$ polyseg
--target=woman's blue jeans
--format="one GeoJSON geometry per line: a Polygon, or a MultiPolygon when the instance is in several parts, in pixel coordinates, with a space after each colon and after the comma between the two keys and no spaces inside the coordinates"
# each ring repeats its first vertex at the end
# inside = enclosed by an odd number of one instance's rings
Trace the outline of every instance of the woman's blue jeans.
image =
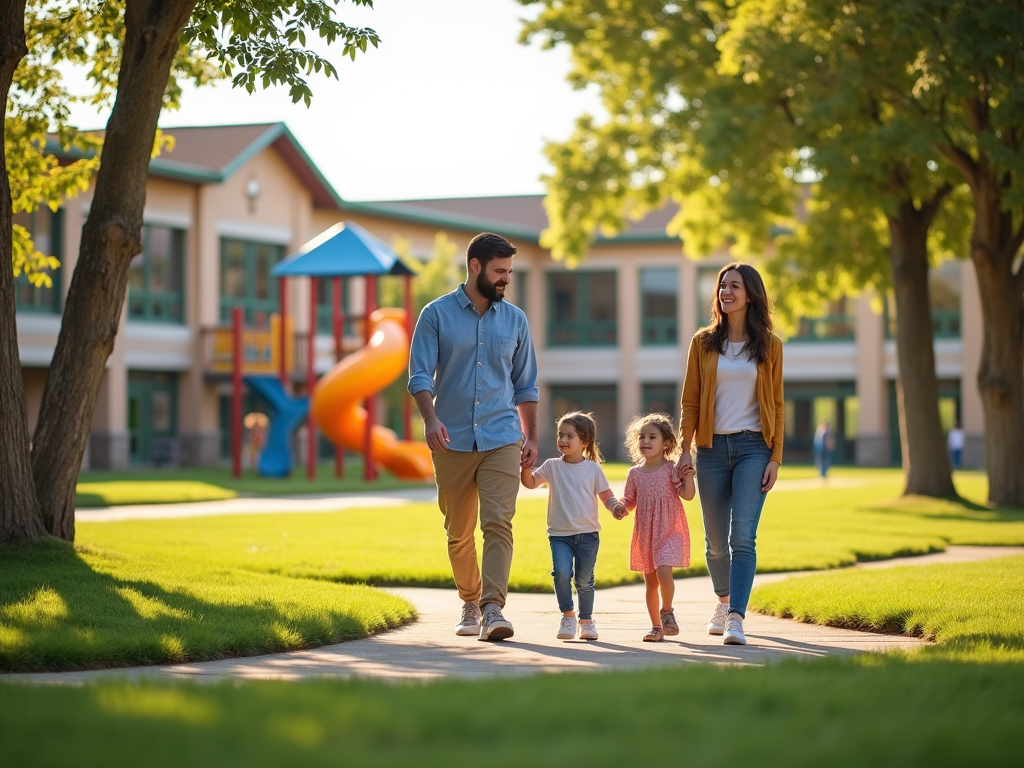
{"type": "Polygon", "coordinates": [[[730,595],[729,610],[744,617],[756,568],[756,531],[766,494],[761,491],[763,475],[772,454],[759,431],[745,430],[734,434],[714,434],[711,448],[698,447],[696,470],[705,531],[706,561],[715,592],[719,596],[730,595]]]}
{"type": "Polygon", "coordinates": [[[592,618],[594,599],[594,572],[600,541],[598,532],[592,532],[566,536],[549,536],[553,565],[552,576],[559,609],[563,612],[572,611],[574,607],[571,582],[575,581],[579,604],[579,618],[588,620],[592,618]]]}

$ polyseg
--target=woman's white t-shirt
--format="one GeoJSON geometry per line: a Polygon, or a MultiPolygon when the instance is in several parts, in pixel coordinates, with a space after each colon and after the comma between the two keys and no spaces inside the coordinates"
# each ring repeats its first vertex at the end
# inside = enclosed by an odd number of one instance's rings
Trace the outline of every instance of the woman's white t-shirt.
{"type": "Polygon", "coordinates": [[[716,379],[714,409],[714,434],[733,434],[744,430],[761,431],[760,407],[756,393],[757,367],[755,361],[749,358],[743,342],[727,342],[725,352],[719,354],[716,379]]]}
{"type": "Polygon", "coordinates": [[[547,519],[547,535],[552,536],[566,536],[600,531],[598,516],[598,494],[611,489],[599,463],[587,459],[575,464],[567,462],[560,458],[552,458],[533,470],[535,480],[546,483],[550,486],[547,519]]]}

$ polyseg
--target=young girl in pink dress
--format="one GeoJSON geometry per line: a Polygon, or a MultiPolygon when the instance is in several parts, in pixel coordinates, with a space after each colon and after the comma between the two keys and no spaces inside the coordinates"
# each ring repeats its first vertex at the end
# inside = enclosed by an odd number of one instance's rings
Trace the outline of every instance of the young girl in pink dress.
{"type": "Polygon", "coordinates": [[[678,635],[679,629],[672,604],[674,596],[673,568],[690,566],[690,541],[687,523],[680,497],[688,501],[695,497],[694,469],[677,477],[673,462],[679,450],[677,437],[668,416],[664,414],[649,414],[634,418],[627,429],[626,447],[635,465],[628,472],[623,502],[627,510],[637,509],[630,553],[630,569],[644,573],[646,589],[646,602],[653,628],[642,639],[647,642],[659,642],[666,636],[678,635]]]}

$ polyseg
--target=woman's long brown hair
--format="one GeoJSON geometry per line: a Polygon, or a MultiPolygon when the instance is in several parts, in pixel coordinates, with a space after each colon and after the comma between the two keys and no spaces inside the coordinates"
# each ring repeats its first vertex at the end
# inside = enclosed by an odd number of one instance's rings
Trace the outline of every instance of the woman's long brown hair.
{"type": "Polygon", "coordinates": [[[698,331],[703,348],[708,351],[724,352],[728,336],[728,322],[726,314],[722,311],[719,296],[719,291],[725,275],[730,271],[737,271],[742,279],[749,301],[747,309],[748,340],[744,346],[748,357],[760,365],[767,360],[773,328],[770,303],[764,283],[758,271],[751,265],[737,262],[726,265],[719,272],[711,308],[711,320],[709,324],[698,331]]]}

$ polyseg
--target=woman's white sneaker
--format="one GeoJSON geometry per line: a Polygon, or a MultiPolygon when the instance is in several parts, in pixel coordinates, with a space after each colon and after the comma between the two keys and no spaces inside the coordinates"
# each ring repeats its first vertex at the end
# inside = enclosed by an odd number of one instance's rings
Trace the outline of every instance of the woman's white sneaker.
{"type": "Polygon", "coordinates": [[[599,637],[596,629],[596,625],[593,620],[581,620],[578,625],[579,633],[579,639],[584,640],[597,640],[599,637]]]}
{"type": "Polygon", "coordinates": [[[723,638],[724,644],[746,645],[746,639],[743,630],[742,617],[736,613],[729,613],[727,620],[723,638]]]}
{"type": "Polygon", "coordinates": [[[707,626],[707,631],[709,635],[721,635],[725,632],[728,613],[728,604],[720,602],[716,606],[713,616],[707,626]]]}

